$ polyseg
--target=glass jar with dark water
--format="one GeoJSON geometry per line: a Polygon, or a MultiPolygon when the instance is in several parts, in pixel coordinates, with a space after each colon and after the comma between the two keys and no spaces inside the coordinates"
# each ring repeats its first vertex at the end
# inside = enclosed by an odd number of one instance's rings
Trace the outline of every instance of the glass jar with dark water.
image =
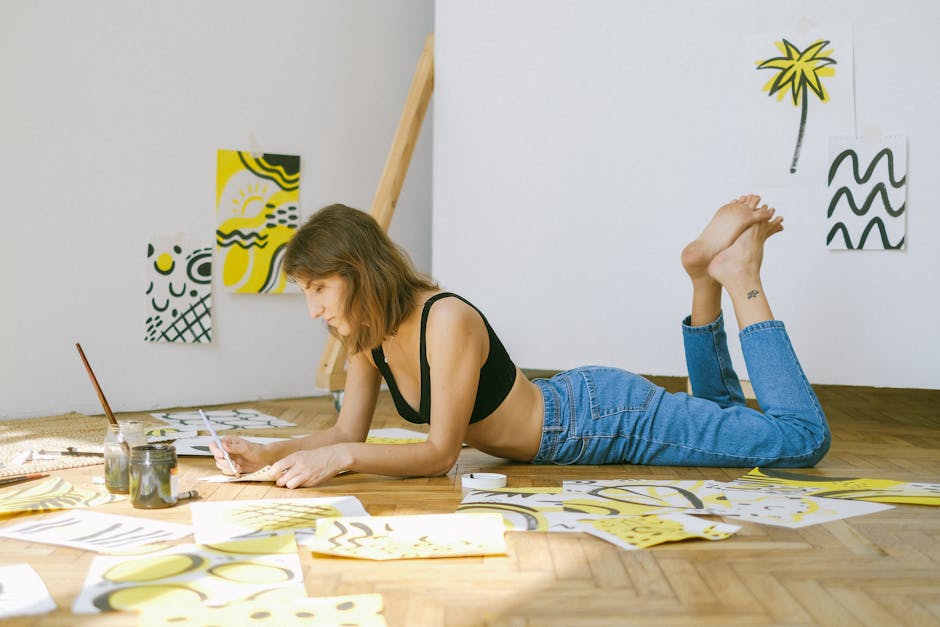
{"type": "Polygon", "coordinates": [[[177,458],[175,446],[160,444],[147,444],[147,445],[132,447],[130,455],[129,474],[129,489],[132,505],[136,508],[152,509],[170,507],[176,504],[178,499],[177,480],[177,458]]]}
{"type": "Polygon", "coordinates": [[[110,493],[128,494],[128,467],[129,447],[120,431],[120,426],[116,424],[109,424],[103,444],[105,482],[106,487],[110,493]]]}
{"type": "Polygon", "coordinates": [[[129,490],[128,468],[130,451],[132,447],[146,444],[146,437],[142,422],[137,421],[127,421],[116,424],[109,424],[103,444],[105,479],[105,485],[110,493],[127,494],[129,490]]]}

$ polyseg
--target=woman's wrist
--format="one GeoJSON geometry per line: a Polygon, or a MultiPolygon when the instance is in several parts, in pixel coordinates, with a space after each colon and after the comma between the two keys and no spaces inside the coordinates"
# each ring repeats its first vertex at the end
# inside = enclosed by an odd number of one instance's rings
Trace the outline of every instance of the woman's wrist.
{"type": "Polygon", "coordinates": [[[334,455],[333,455],[337,473],[352,470],[355,462],[354,451],[354,443],[340,443],[332,446],[334,455]]]}

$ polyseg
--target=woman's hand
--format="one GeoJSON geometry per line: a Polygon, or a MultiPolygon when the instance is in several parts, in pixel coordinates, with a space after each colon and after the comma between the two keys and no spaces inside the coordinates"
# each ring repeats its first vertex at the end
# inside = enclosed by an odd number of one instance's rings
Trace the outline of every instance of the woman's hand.
{"type": "Polygon", "coordinates": [[[277,477],[276,484],[290,489],[315,486],[333,477],[347,469],[352,461],[352,457],[347,448],[342,444],[336,444],[315,449],[299,451],[292,453],[272,464],[272,469],[277,477]]]}
{"type": "MultiPolygon", "coordinates": [[[[268,464],[263,445],[249,441],[237,436],[223,436],[219,439],[235,466],[236,471],[240,474],[253,472],[268,464]]],[[[210,450],[214,457],[217,467],[225,474],[234,474],[222,451],[214,443],[210,442],[210,450]]]]}

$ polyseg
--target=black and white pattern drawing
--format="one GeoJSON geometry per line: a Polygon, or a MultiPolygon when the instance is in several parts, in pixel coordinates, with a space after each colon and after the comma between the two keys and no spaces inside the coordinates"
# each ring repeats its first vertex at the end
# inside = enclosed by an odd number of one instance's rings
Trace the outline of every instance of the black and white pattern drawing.
{"type": "MultiPolygon", "coordinates": [[[[203,412],[216,431],[234,429],[258,429],[296,426],[296,424],[250,409],[235,408],[228,410],[211,410],[203,412]]],[[[173,426],[184,430],[191,429],[200,429],[204,428],[204,422],[198,412],[158,412],[150,414],[161,421],[173,426]]]]}
{"type": "Polygon", "coordinates": [[[211,291],[212,247],[164,239],[149,243],[147,253],[147,273],[145,339],[151,342],[170,342],[207,343],[211,341],[211,291]]]}
{"type": "Polygon", "coordinates": [[[829,249],[849,250],[854,249],[896,250],[905,248],[907,196],[907,138],[902,135],[877,139],[830,137],[830,165],[828,177],[829,202],[827,210],[827,230],[826,243],[829,249]]]}

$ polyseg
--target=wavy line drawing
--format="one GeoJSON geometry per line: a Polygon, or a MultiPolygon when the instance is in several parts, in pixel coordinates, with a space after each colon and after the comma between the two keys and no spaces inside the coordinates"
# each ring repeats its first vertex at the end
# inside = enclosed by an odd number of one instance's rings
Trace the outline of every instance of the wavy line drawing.
{"type": "Polygon", "coordinates": [[[850,209],[855,215],[860,216],[867,214],[877,195],[880,196],[886,212],[893,217],[897,217],[903,214],[906,208],[906,202],[901,204],[897,210],[893,208],[889,199],[886,185],[881,181],[872,188],[861,207],[856,205],[852,191],[847,187],[843,186],[838,188],[834,194],[827,210],[827,217],[831,218],[841,198],[845,197],[850,209]]]}
{"type": "Polygon", "coordinates": [[[217,232],[217,239],[220,245],[228,245],[229,240],[237,240],[241,239],[250,241],[252,240],[265,241],[269,238],[266,234],[260,233],[243,231],[236,229],[226,233],[217,232]]]}
{"type": "Polygon", "coordinates": [[[830,186],[841,164],[846,158],[850,158],[852,162],[852,173],[856,183],[863,184],[867,182],[871,177],[876,167],[882,158],[885,158],[888,170],[888,177],[891,184],[896,189],[905,185],[906,181],[906,175],[901,177],[899,180],[895,180],[894,161],[894,152],[889,148],[884,148],[875,155],[870,164],[863,175],[859,175],[859,157],[857,152],[853,149],[847,149],[838,154],[833,161],[829,171],[828,182],[830,186]]]}
{"type": "Polygon", "coordinates": [[[885,226],[884,221],[880,217],[875,217],[866,225],[858,241],[854,246],[847,227],[843,222],[836,223],[830,230],[827,236],[827,246],[831,243],[839,232],[842,234],[846,248],[849,249],[862,249],[864,246],[872,230],[877,227],[880,236],[880,240],[883,248],[887,250],[895,250],[903,248],[905,238],[903,236],[897,244],[891,244],[885,226]]]}
{"type": "Polygon", "coordinates": [[[828,174],[830,197],[826,212],[827,228],[826,245],[831,249],[860,250],[896,250],[904,248],[906,239],[906,226],[907,138],[902,136],[878,138],[831,137],[829,151],[831,162],[828,174]]]}
{"type": "Polygon", "coordinates": [[[238,157],[244,167],[259,177],[273,181],[281,188],[293,191],[299,189],[299,157],[288,155],[266,154],[256,157],[245,152],[239,152],[238,157]]]}

